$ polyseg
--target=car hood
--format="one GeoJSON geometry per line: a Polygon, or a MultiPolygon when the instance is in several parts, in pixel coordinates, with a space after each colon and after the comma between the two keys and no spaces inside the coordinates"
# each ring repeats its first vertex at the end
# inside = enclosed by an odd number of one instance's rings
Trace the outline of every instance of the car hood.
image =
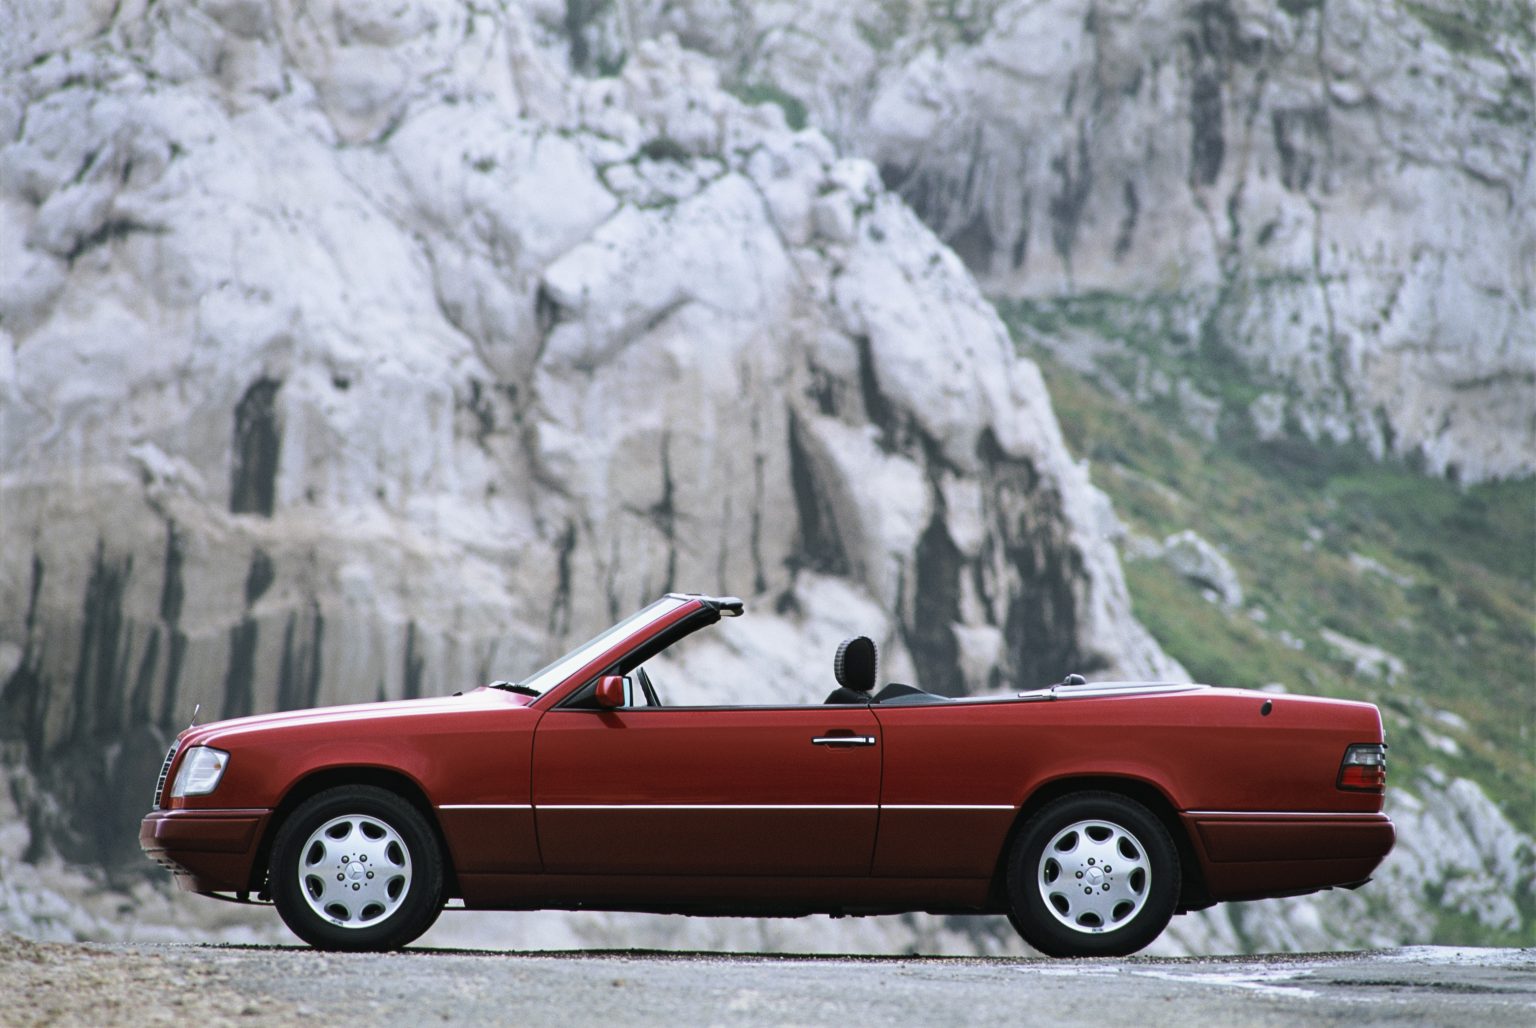
{"type": "Polygon", "coordinates": [[[500,709],[526,707],[530,697],[497,689],[481,687],[465,693],[451,696],[375,702],[262,714],[190,726],[179,735],[181,745],[217,745],[220,740],[232,736],[300,726],[342,724],[379,719],[411,719],[464,711],[473,708],[500,709]]]}

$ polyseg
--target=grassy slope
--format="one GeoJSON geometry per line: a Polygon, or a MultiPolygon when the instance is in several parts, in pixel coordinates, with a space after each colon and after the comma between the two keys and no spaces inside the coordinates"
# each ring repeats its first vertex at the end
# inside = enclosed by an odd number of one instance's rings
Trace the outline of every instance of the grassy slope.
{"type": "MultiPolygon", "coordinates": [[[[1536,479],[1463,488],[1356,451],[1287,439],[1264,444],[1255,437],[1242,412],[1257,390],[1200,347],[1158,345],[1121,322],[1107,324],[1102,304],[1002,305],[1024,351],[1040,363],[1074,455],[1091,460],[1093,480],[1110,495],[1129,531],[1156,539],[1190,527],[1226,552],[1246,590],[1242,609],[1228,612],[1157,560],[1127,560],[1126,571],[1137,615],[1168,651],[1203,681],[1254,687],[1277,681],[1293,691],[1370,700],[1382,708],[1390,742],[1393,780],[1410,784],[1429,764],[1478,782],[1523,832],[1536,833],[1536,479]],[[1192,381],[1204,393],[1226,401],[1217,443],[1188,429],[1175,399],[1132,401],[1127,388],[1139,354],[1142,363],[1192,381]],[[1071,330],[1119,342],[1092,373],[1073,371],[1049,352],[1071,330]],[[1359,669],[1327,640],[1325,629],[1380,648],[1402,660],[1403,672],[1394,677],[1359,669]]],[[[1525,910],[1529,939],[1488,939],[1474,923],[1446,917],[1436,941],[1536,944],[1536,910],[1525,910]]]]}

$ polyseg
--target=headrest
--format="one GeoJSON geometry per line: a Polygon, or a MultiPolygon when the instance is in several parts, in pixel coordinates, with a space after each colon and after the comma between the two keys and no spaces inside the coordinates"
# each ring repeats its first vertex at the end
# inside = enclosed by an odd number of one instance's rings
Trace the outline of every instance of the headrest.
{"type": "Polygon", "coordinates": [[[837,682],[843,687],[863,693],[869,693],[875,684],[877,665],[877,652],[875,644],[867,637],[860,636],[848,639],[841,643],[836,652],[834,663],[834,671],[837,682]]]}

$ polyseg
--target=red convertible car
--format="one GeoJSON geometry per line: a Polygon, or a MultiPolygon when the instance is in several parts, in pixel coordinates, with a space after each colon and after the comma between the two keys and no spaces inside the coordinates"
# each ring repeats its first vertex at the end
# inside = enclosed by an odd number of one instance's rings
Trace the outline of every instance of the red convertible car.
{"type": "Polygon", "coordinates": [[[1183,684],[1066,682],[1005,697],[946,698],[894,683],[877,689],[875,645],[862,636],[842,644],[833,663],[837,686],[821,705],[667,706],[645,663],[689,634],[744,610],[739,599],[669,594],[519,683],[498,683],[460,695],[256,716],[187,728],[167,756],[139,837],[145,852],[173,872],[182,889],[240,900],[270,901],[297,936],[320,949],[391,950],[418,938],[452,898],[473,909],[581,909],[762,916],[886,914],[911,911],[1006,915],[1030,946],[1056,956],[1130,954],[1157,938],[1173,914],[1224,902],[1362,885],[1393,846],[1395,829],[1382,812],[1386,757],[1379,711],[1370,704],[1183,684]]]}

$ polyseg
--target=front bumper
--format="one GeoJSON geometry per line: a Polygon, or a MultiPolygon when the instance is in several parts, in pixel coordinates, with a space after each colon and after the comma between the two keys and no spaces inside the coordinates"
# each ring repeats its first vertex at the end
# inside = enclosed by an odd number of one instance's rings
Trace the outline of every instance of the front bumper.
{"type": "Polygon", "coordinates": [[[1395,828],[1386,815],[1377,813],[1329,814],[1200,811],[1180,815],[1197,852],[1208,891],[1214,900],[1241,900],[1302,894],[1327,888],[1356,886],[1367,880],[1395,845],[1395,828]]]}
{"type": "Polygon", "coordinates": [[[139,837],[144,854],[174,873],[179,889],[196,892],[232,891],[243,892],[254,888],[253,875],[259,846],[272,811],[264,809],[184,809],[153,811],[142,820],[139,837]]]}

